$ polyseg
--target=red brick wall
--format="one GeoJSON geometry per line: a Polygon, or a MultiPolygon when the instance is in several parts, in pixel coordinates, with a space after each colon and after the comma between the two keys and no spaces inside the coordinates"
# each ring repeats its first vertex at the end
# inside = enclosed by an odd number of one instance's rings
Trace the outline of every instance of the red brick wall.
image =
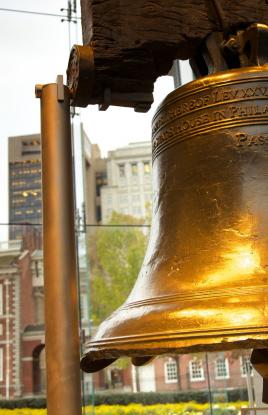
{"type": "Polygon", "coordinates": [[[39,339],[33,340],[29,340],[25,339],[22,343],[22,348],[21,352],[22,360],[21,358],[22,363],[21,367],[22,391],[23,395],[33,395],[38,385],[34,386],[34,381],[37,377],[36,372],[34,375],[34,359],[39,353],[34,352],[40,352],[42,347],[44,346],[39,339]],[[36,354],[36,356],[33,355],[36,354]]]}
{"type": "Polygon", "coordinates": [[[19,262],[18,264],[20,272],[20,302],[21,306],[20,310],[21,320],[21,329],[23,329],[28,325],[35,323],[35,307],[34,302],[32,282],[31,265],[31,261],[30,252],[28,252],[19,262]]]}
{"type": "MultiPolygon", "coordinates": [[[[179,377],[179,381],[168,382],[165,376],[165,363],[168,362],[171,357],[166,356],[157,358],[154,362],[155,368],[156,391],[175,391],[179,390],[183,391],[196,390],[208,390],[208,379],[206,365],[205,354],[193,356],[191,355],[177,355],[178,359],[179,377]],[[203,362],[204,376],[204,381],[191,380],[190,375],[189,363],[194,357],[202,358],[203,362]]],[[[246,388],[246,381],[245,377],[241,376],[240,355],[245,354],[249,355],[249,351],[233,351],[229,352],[225,352],[224,356],[228,359],[229,371],[229,378],[223,379],[216,379],[215,362],[218,357],[222,357],[223,353],[208,353],[208,362],[210,378],[210,383],[212,391],[214,390],[221,389],[246,388]]],[[[175,362],[174,358],[172,361],[175,362]]]]}
{"type": "Polygon", "coordinates": [[[0,336],[0,340],[5,341],[1,346],[3,357],[3,377],[0,381],[0,389],[2,397],[4,398],[8,396],[11,397],[14,395],[14,390],[15,374],[14,370],[15,362],[15,353],[16,353],[14,340],[16,335],[15,330],[15,300],[14,296],[15,292],[15,282],[16,274],[7,274],[6,277],[0,277],[0,284],[2,285],[3,295],[2,299],[3,301],[3,313],[0,317],[0,323],[2,327],[2,333],[0,336]],[[8,332],[7,327],[9,327],[9,334],[8,332]],[[9,353],[9,359],[7,358],[9,353]],[[7,387],[9,382],[9,387],[7,387]]]}
{"type": "Polygon", "coordinates": [[[131,366],[130,366],[124,370],[122,370],[122,375],[123,385],[128,389],[132,389],[132,377],[131,366]]]}

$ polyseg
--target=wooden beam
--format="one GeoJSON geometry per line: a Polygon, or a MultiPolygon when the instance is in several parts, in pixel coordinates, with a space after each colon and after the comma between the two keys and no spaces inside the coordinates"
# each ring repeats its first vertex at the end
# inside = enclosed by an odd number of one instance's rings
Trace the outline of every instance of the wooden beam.
{"type": "Polygon", "coordinates": [[[83,43],[92,47],[94,54],[95,80],[95,96],[103,95],[104,88],[108,86],[113,91],[121,93],[142,92],[152,92],[153,84],[157,77],[168,73],[174,59],[188,59],[195,56],[206,36],[211,32],[225,30],[230,33],[235,30],[245,27],[251,23],[255,22],[268,24],[268,5],[265,0],[196,0],[81,0],[83,43]]]}

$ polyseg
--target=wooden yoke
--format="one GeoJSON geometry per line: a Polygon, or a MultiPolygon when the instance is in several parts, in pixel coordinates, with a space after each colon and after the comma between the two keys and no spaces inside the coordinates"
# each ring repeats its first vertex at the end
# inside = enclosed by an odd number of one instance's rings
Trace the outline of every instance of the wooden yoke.
{"type": "Polygon", "coordinates": [[[196,56],[204,39],[212,32],[222,32],[229,35],[255,22],[268,24],[268,5],[266,0],[198,0],[81,0],[83,43],[86,48],[76,47],[71,53],[68,71],[69,86],[74,93],[73,105],[84,106],[91,104],[100,104],[100,109],[104,110],[110,105],[132,106],[138,111],[148,111],[153,100],[152,93],[155,80],[160,76],[168,73],[174,59],[188,59],[196,56]],[[79,87],[79,93],[75,92],[79,87]]]}

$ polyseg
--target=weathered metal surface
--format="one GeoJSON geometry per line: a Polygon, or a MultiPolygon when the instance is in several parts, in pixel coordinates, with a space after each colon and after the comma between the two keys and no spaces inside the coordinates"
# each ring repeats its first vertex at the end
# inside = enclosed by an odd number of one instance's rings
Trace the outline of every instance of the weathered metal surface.
{"type": "Polygon", "coordinates": [[[226,37],[225,32],[213,32],[207,37],[201,48],[199,53],[195,57],[190,60],[192,68],[195,74],[196,78],[210,74],[215,73],[229,69],[252,66],[261,66],[268,63],[268,50],[267,46],[268,34],[268,26],[260,23],[255,23],[242,30],[238,30],[234,33],[226,37]]]}
{"type": "Polygon", "coordinates": [[[37,86],[36,93],[41,101],[42,172],[43,218],[44,272],[45,306],[45,338],[48,414],[55,415],[62,413],[69,415],[81,415],[81,393],[80,389],[78,305],[76,259],[74,220],[74,210],[72,164],[72,154],[70,116],[70,94],[68,88],[63,85],[62,77],[58,76],[56,84],[37,86]]]}
{"type": "Polygon", "coordinates": [[[152,356],[167,353],[183,353],[240,348],[267,348],[268,344],[268,170],[268,66],[237,69],[207,76],[182,87],[169,94],[160,106],[153,120],[152,142],[153,148],[153,182],[154,192],[152,229],[148,248],[140,274],[131,294],[125,304],[100,325],[96,335],[89,343],[81,364],[84,371],[96,371],[123,355],[134,357],[134,364],[143,363],[152,356]]]}

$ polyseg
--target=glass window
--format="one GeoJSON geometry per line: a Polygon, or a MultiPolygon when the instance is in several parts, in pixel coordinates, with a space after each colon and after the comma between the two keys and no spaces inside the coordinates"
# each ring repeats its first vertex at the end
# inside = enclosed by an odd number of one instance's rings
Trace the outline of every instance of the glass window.
{"type": "Polygon", "coordinates": [[[167,362],[165,362],[165,383],[173,383],[177,382],[178,379],[177,368],[176,362],[174,360],[170,360],[167,362]]]}
{"type": "Polygon", "coordinates": [[[106,197],[106,202],[108,206],[111,206],[113,202],[113,200],[112,195],[109,195],[109,193],[106,197]]]}
{"type": "Polygon", "coordinates": [[[145,193],[144,198],[146,203],[147,201],[152,202],[152,194],[150,193],[145,193]]]}
{"type": "Polygon", "coordinates": [[[138,206],[134,206],[132,209],[132,214],[135,216],[137,216],[141,215],[141,208],[138,206]]]}
{"type": "Polygon", "coordinates": [[[119,177],[125,177],[125,166],[124,164],[120,164],[118,165],[119,173],[119,177]]]}
{"type": "Polygon", "coordinates": [[[252,366],[250,362],[250,357],[248,356],[241,356],[240,359],[240,365],[241,375],[242,377],[246,377],[248,372],[249,373],[251,374],[249,375],[253,375],[252,366]]]}
{"type": "Polygon", "coordinates": [[[151,172],[151,165],[149,161],[147,161],[143,163],[143,168],[144,174],[150,174],[151,172]]]}
{"type": "Polygon", "coordinates": [[[189,362],[190,376],[190,381],[194,382],[195,381],[202,381],[205,379],[204,372],[203,363],[201,359],[194,359],[189,362]]]}
{"type": "Polygon", "coordinates": [[[120,194],[122,195],[119,195],[119,203],[120,205],[124,205],[128,204],[128,196],[124,194],[120,194]]]}
{"type": "Polygon", "coordinates": [[[140,204],[140,195],[139,194],[135,194],[133,195],[132,196],[132,202],[136,204],[140,204]]]}
{"type": "Polygon", "coordinates": [[[131,163],[131,173],[133,176],[137,176],[138,172],[138,167],[137,163],[131,163]]]}
{"type": "Polygon", "coordinates": [[[229,368],[228,359],[226,358],[217,358],[215,362],[215,378],[218,379],[225,379],[229,378],[229,368]]]}

